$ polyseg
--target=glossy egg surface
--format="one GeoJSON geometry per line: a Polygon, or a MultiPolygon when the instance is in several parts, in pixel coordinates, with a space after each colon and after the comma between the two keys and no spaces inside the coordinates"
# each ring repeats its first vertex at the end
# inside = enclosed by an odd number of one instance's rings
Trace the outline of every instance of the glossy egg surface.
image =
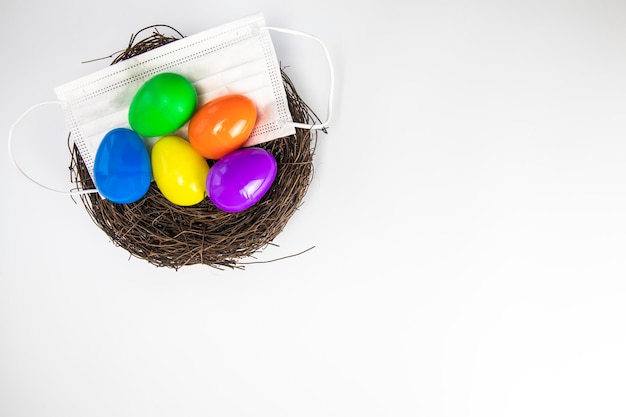
{"type": "Polygon", "coordinates": [[[273,154],[261,148],[252,147],[238,150],[227,155],[214,164],[207,178],[207,183],[206,187],[211,201],[220,209],[229,212],[240,212],[254,205],[267,193],[274,181],[277,171],[277,164],[273,154]]]}
{"type": "Polygon", "coordinates": [[[140,136],[132,130],[124,128],[118,128],[110,131],[105,135],[98,147],[94,163],[94,181],[98,190],[103,197],[115,203],[124,204],[135,202],[146,194],[150,185],[152,176],[149,155],[146,147],[140,136]]]}
{"type": "Polygon", "coordinates": [[[166,72],[155,75],[143,84],[135,94],[129,108],[128,118],[131,128],[144,137],[156,137],[170,134],[180,128],[190,119],[194,112],[197,104],[197,93],[192,84],[184,77],[178,74],[166,72]]]}
{"type": "Polygon", "coordinates": [[[256,123],[257,111],[253,102],[244,95],[231,94],[219,97],[207,103],[195,112],[189,122],[188,133],[190,142],[195,149],[206,158],[216,160],[238,149],[246,142],[256,123]]]}
{"type": "Polygon", "coordinates": [[[151,154],[153,176],[156,183],[163,196],[173,203],[180,206],[191,206],[200,202],[206,197],[206,182],[209,166],[206,160],[185,140],[177,136],[169,135],[161,138],[154,144],[151,154]]]}

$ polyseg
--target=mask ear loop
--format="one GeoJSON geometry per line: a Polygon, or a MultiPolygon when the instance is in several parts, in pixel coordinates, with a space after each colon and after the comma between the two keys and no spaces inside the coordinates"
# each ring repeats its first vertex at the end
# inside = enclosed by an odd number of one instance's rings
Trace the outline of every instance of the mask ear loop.
{"type": "Polygon", "coordinates": [[[42,184],[31,177],[20,167],[15,158],[13,152],[13,137],[15,128],[22,120],[28,114],[35,109],[42,106],[55,104],[60,105],[65,103],[62,101],[49,101],[36,104],[32,106],[20,115],[16,121],[11,126],[9,130],[8,143],[8,151],[10,159],[13,164],[18,171],[20,173],[25,177],[37,185],[43,188],[53,192],[65,195],[79,195],[83,194],[98,193],[97,189],[82,190],[76,191],[68,191],[58,190],[42,184]]]}
{"type": "Polygon", "coordinates": [[[264,28],[266,29],[288,34],[296,35],[312,39],[319,43],[325,54],[328,65],[329,73],[329,83],[330,81],[329,89],[326,120],[320,124],[313,124],[313,125],[294,122],[285,123],[298,128],[318,130],[322,130],[328,127],[330,123],[332,115],[334,88],[334,71],[331,57],[329,52],[322,40],[310,34],[304,32],[276,27],[266,26],[264,28]]]}

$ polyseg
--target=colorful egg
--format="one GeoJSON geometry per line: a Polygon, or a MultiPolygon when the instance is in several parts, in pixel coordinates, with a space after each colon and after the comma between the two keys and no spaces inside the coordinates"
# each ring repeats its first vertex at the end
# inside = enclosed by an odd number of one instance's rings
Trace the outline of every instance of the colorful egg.
{"type": "Polygon", "coordinates": [[[144,83],[136,93],[130,105],[128,116],[130,127],[143,137],[153,137],[171,134],[185,124],[191,117],[197,104],[197,93],[192,84],[183,76],[173,73],[166,72],[154,76],[144,83]]]}
{"type": "Polygon", "coordinates": [[[277,170],[277,164],[273,154],[261,148],[253,147],[238,150],[227,155],[214,164],[207,178],[206,186],[210,199],[219,209],[229,212],[240,212],[256,204],[269,190],[276,176],[277,170]]]}
{"type": "Polygon", "coordinates": [[[171,202],[180,206],[191,206],[200,202],[206,197],[206,179],[209,172],[209,166],[206,160],[185,140],[177,136],[170,135],[160,138],[154,145],[151,152],[152,168],[154,179],[161,193],[171,202]]]}
{"type": "Polygon", "coordinates": [[[149,155],[145,145],[140,136],[132,130],[123,128],[118,128],[110,131],[106,134],[99,145],[94,162],[94,181],[99,192],[102,196],[114,203],[125,204],[137,201],[146,194],[150,186],[152,176],[149,155]]]}
{"type": "Polygon", "coordinates": [[[237,94],[233,94],[220,97],[209,102],[196,111],[189,122],[188,133],[190,142],[195,149],[206,158],[216,160],[238,149],[246,142],[256,123],[257,111],[253,102],[245,96],[237,94]]]}

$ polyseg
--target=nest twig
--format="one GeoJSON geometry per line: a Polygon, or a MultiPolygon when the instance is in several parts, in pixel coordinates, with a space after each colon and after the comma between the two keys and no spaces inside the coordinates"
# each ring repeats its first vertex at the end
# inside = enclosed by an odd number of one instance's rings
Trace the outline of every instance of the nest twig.
{"type": "MultiPolygon", "coordinates": [[[[163,197],[156,185],[152,184],[146,196],[134,203],[122,205],[101,198],[99,194],[82,194],[80,198],[94,223],[107,234],[113,243],[127,250],[131,255],[145,260],[156,266],[178,269],[186,265],[203,264],[219,269],[228,268],[244,269],[245,260],[267,247],[283,229],[302,202],[313,176],[313,159],[316,141],[316,132],[312,130],[296,129],[296,134],[258,145],[272,153],[278,163],[278,171],[272,187],[258,203],[243,212],[227,213],[216,208],[208,198],[193,207],[182,207],[173,204],[163,197]]],[[[294,121],[307,124],[319,122],[317,117],[300,97],[288,76],[281,70],[291,113],[294,121]]],[[[132,36],[128,48],[115,57],[112,64],[177,40],[155,31],[151,36],[136,43],[137,34],[132,36]]],[[[82,190],[96,188],[76,146],[71,144],[71,161],[70,172],[77,189],[82,190]]]]}

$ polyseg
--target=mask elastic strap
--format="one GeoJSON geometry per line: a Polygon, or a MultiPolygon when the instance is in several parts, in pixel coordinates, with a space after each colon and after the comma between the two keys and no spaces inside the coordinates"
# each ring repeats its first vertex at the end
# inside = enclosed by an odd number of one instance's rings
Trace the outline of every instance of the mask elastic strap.
{"type": "Polygon", "coordinates": [[[330,81],[329,90],[326,120],[320,124],[306,124],[294,122],[285,123],[298,128],[320,130],[328,127],[330,123],[332,115],[332,111],[334,90],[334,71],[331,57],[329,52],[324,43],[318,38],[310,34],[303,32],[294,30],[275,27],[266,26],[263,28],[278,32],[301,36],[314,40],[320,44],[325,54],[328,64],[330,81]]]}
{"type": "Polygon", "coordinates": [[[17,170],[25,177],[37,185],[50,191],[65,195],[77,195],[94,193],[99,192],[95,189],[72,191],[65,191],[52,188],[40,183],[31,177],[20,167],[15,158],[13,152],[13,137],[15,128],[29,112],[37,108],[46,105],[63,105],[64,101],[49,101],[39,103],[32,106],[19,116],[17,120],[12,124],[9,130],[8,143],[8,151],[11,161],[17,170]]]}

